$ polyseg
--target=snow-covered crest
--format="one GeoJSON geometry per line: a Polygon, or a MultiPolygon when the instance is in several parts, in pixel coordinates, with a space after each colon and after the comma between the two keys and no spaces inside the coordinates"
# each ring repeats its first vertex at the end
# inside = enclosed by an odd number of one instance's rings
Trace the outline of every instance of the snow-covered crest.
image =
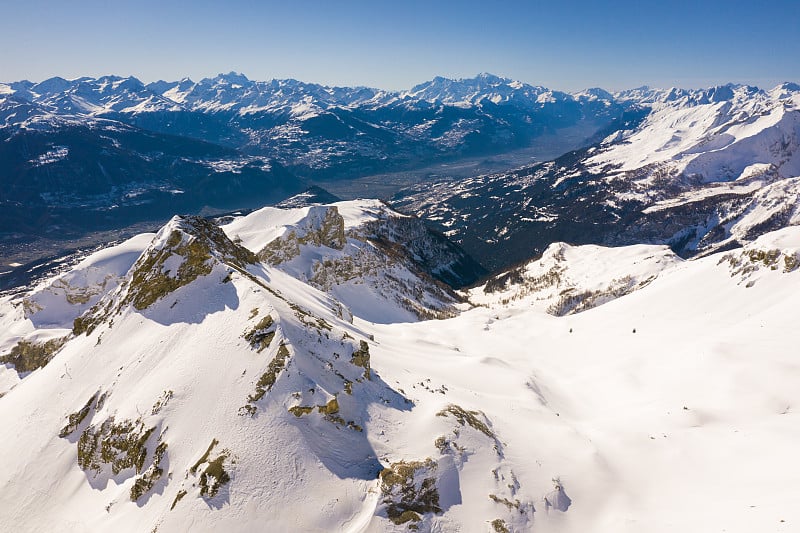
{"type": "MultiPolygon", "coordinates": [[[[469,529],[476,524],[494,531],[632,531],[706,530],[723,524],[730,531],[750,531],[763,523],[792,523],[800,518],[791,503],[797,474],[793,459],[797,433],[791,407],[797,402],[794,312],[798,268],[784,268],[800,248],[796,227],[764,236],[739,253],[678,262],[665,248],[641,246],[615,249],[555,245],[520,274],[527,281],[556,265],[574,288],[597,290],[623,275],[650,282],[589,312],[556,316],[529,302],[538,295],[556,297],[555,286],[505,306],[487,296],[484,305],[443,321],[373,324],[349,315],[338,300],[284,272],[284,266],[308,253],[337,254],[359,239],[348,233],[377,221],[380,204],[342,204],[297,210],[277,224],[261,211],[225,227],[242,232],[240,244],[204,220],[176,218],[160,231],[87,258],[68,278],[76,287],[80,272],[106,268],[122,279],[99,298],[98,312],[110,314],[76,335],[48,323],[35,327],[22,308],[0,301],[4,348],[16,328],[64,336],[42,359],[44,366],[22,374],[0,400],[0,420],[18,429],[0,440],[0,451],[10,460],[0,474],[0,523],[5,529],[112,528],[120,530],[260,530],[427,531],[469,529]],[[295,230],[301,255],[272,267],[241,245],[256,242],[257,225],[278,239],[295,230]],[[197,275],[138,309],[132,294],[132,280],[171,277],[194,255],[197,275]],[[332,240],[309,238],[336,220],[345,231],[345,247],[332,240]],[[734,273],[738,259],[750,264],[747,283],[734,273]],[[207,250],[199,255],[184,249],[192,243],[207,250]]],[[[3,379],[25,355],[0,348],[3,379]]],[[[40,299],[43,314],[52,300],[40,299]]]]}
{"type": "Polygon", "coordinates": [[[674,267],[682,261],[665,246],[638,245],[615,248],[607,248],[593,245],[573,246],[563,243],[554,243],[547,248],[541,258],[496,276],[483,285],[468,291],[470,302],[494,307],[532,305],[556,316],[562,316],[577,313],[603,304],[649,285],[664,271],[674,267]]]}
{"type": "Polygon", "coordinates": [[[445,279],[469,275],[467,258],[428,231],[420,221],[393,211],[378,201],[360,200],[329,205],[289,209],[265,208],[227,225],[224,229],[230,236],[258,254],[260,259],[335,296],[361,318],[379,322],[417,319],[421,317],[454,315],[457,298],[447,287],[433,279],[428,272],[445,279]]]}
{"type": "Polygon", "coordinates": [[[795,156],[800,122],[800,92],[791,90],[792,86],[786,85],[767,92],[750,87],[729,85],[702,91],[670,91],[665,94],[655,93],[648,97],[637,95],[638,100],[648,102],[653,110],[640,127],[621,136],[624,142],[611,145],[589,159],[587,163],[597,173],[609,167],[617,174],[653,165],[665,165],[671,173],[698,177],[702,182],[730,181],[752,177],[754,165],[763,165],[785,177],[800,175],[800,164],[795,156]]]}

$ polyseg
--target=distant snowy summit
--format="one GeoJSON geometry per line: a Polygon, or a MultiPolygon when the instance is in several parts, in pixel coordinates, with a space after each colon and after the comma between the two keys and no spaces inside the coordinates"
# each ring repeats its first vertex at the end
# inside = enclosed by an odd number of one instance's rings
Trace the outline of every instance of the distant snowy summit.
{"type": "MultiPolygon", "coordinates": [[[[322,111],[335,107],[358,109],[414,103],[442,104],[466,107],[483,103],[508,104],[533,109],[568,103],[580,105],[590,102],[654,104],[683,100],[697,104],[729,101],[744,93],[750,96],[762,94],[789,97],[800,90],[796,83],[784,83],[769,91],[743,85],[729,84],[703,89],[654,89],[647,86],[611,93],[600,88],[592,88],[572,93],[555,90],[485,73],[469,78],[453,79],[439,76],[403,91],[391,91],[361,86],[349,87],[328,86],[291,79],[251,80],[242,74],[231,72],[196,81],[186,78],[176,81],[157,81],[145,84],[134,77],[107,76],[67,79],[56,77],[39,82],[21,81],[0,83],[0,98],[5,102],[32,103],[51,113],[101,116],[116,113],[133,114],[169,111],[233,112],[241,115],[282,112],[297,116],[322,111]]],[[[6,123],[18,121],[23,117],[6,117],[6,123]]]]}

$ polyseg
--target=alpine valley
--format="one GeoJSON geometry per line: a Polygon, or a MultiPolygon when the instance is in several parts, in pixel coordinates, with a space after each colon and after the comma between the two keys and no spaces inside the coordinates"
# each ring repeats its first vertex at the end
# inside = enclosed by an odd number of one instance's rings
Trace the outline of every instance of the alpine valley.
{"type": "Polygon", "coordinates": [[[363,196],[367,184],[349,185],[362,178],[378,175],[379,190],[366,192],[383,198],[432,174],[471,176],[483,169],[504,170],[530,161],[551,159],[615,131],[626,107],[602,90],[572,95],[485,74],[466,80],[435,79],[400,93],[375,89],[328,87],[291,80],[251,81],[241,74],[232,73],[198,81],[141,83],[138,79],[113,76],[69,80],[54,78],[37,83],[25,81],[0,84],[0,242],[3,246],[0,263],[24,263],[160,226],[176,212],[210,214],[274,203],[321,181],[334,193],[351,198],[363,196]],[[134,232],[108,234],[87,242],[86,234],[100,231],[113,232],[141,222],[134,232]]]}
{"type": "Polygon", "coordinates": [[[144,84],[130,77],[0,84],[1,258],[11,257],[15,246],[142,224],[94,246],[24,270],[0,297],[0,457],[0,531],[219,531],[708,532],[796,531],[800,522],[800,419],[800,339],[796,310],[800,284],[800,87],[788,83],[769,90],[731,84],[704,90],[642,88],[613,94],[597,89],[570,95],[485,74],[465,81],[438,78],[404,92],[324,87],[290,80],[255,82],[233,73],[212,79],[144,84]],[[390,194],[379,199],[344,193],[383,178],[390,194]]]}

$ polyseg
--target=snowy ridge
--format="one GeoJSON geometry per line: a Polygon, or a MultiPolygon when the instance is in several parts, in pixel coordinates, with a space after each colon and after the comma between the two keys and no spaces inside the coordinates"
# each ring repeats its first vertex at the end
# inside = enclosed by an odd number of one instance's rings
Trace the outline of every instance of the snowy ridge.
{"type": "Polygon", "coordinates": [[[496,104],[512,101],[518,103],[522,103],[530,107],[538,107],[545,103],[551,103],[573,99],[571,95],[539,86],[533,86],[520,82],[486,73],[482,73],[472,79],[459,79],[455,80],[441,77],[436,77],[430,81],[416,86],[408,91],[401,93],[400,98],[411,98],[462,106],[469,106],[477,104],[484,100],[496,104]]]}
{"type": "MultiPolygon", "coordinates": [[[[477,307],[448,320],[375,324],[350,316],[339,301],[281,270],[285,261],[271,267],[204,218],[175,218],[160,231],[94,254],[64,277],[77,288],[84,273],[113,273],[120,278],[69,330],[59,326],[84,307],[66,307],[64,292],[38,299],[41,313],[63,314],[63,318],[35,325],[19,301],[0,301],[0,378],[20,374],[0,398],[0,422],[16,429],[0,440],[0,453],[10,458],[0,475],[0,528],[19,531],[51,530],[192,531],[332,530],[353,532],[482,530],[559,532],[610,531],[789,531],[800,518],[795,504],[797,422],[795,293],[800,236],[797,226],[766,234],[740,252],[680,262],[664,248],[645,246],[611,249],[555,245],[520,273],[525,281],[557,265],[570,286],[594,291],[625,274],[649,283],[587,312],[555,317],[534,299],[557,296],[552,286],[505,304],[495,299],[515,294],[510,284],[477,307]],[[19,349],[15,328],[60,339],[19,349]],[[44,365],[25,373],[16,367],[37,360],[44,365]],[[735,270],[748,267],[746,283],[735,270]]],[[[279,210],[259,211],[225,226],[240,232],[242,244],[257,242],[256,227],[283,238],[293,231],[309,238],[300,251],[341,252],[330,223],[353,231],[373,223],[381,205],[342,203],[285,211],[279,224],[269,220],[279,210]]],[[[53,279],[27,297],[57,285],[53,279]]]]}
{"type": "Polygon", "coordinates": [[[665,246],[636,245],[617,248],[607,248],[593,245],[573,246],[563,243],[554,243],[547,248],[541,258],[508,272],[498,275],[485,284],[469,291],[468,296],[471,303],[497,308],[503,305],[534,306],[556,316],[562,316],[588,310],[647,286],[663,271],[682,263],[680,259],[665,246]]]}
{"type": "Polygon", "coordinates": [[[748,288],[753,286],[760,279],[775,272],[790,273],[800,268],[800,239],[796,228],[784,228],[777,231],[763,235],[740,250],[724,254],[719,260],[719,264],[727,264],[731,273],[731,277],[738,279],[738,283],[743,284],[748,288]]]}
{"type": "MultiPolygon", "coordinates": [[[[68,335],[73,326],[73,321],[93,306],[104,296],[118,286],[129,269],[152,240],[153,234],[141,234],[120,244],[92,254],[66,273],[44,281],[30,291],[17,302],[8,297],[1,299],[5,310],[0,317],[0,328],[6,332],[0,342],[0,353],[8,353],[21,342],[35,345],[61,339],[68,335]]],[[[8,371],[0,373],[0,393],[6,392],[19,382],[19,372],[8,371]]],[[[36,360],[22,372],[30,371],[47,362],[47,353],[42,361],[36,360]]]]}
{"type": "Polygon", "coordinates": [[[57,325],[72,328],[72,321],[95,304],[104,295],[114,289],[152,240],[153,234],[141,234],[111,248],[96,253],[82,261],[67,273],[47,281],[34,290],[24,301],[25,316],[37,325],[57,325]]]}
{"type": "Polygon", "coordinates": [[[589,158],[586,163],[594,173],[603,173],[609,180],[644,167],[652,167],[647,178],[651,185],[654,176],[681,175],[702,183],[751,179],[756,175],[770,174],[788,178],[800,174],[800,161],[797,157],[800,126],[800,93],[792,84],[785,84],[766,92],[749,86],[722,86],[703,91],[672,91],[652,99],[638,94],[640,101],[652,100],[652,111],[639,128],[614,138],[620,140],[589,158]]]}
{"type": "Polygon", "coordinates": [[[80,78],[73,80],[66,80],[62,78],[53,78],[40,83],[20,82],[8,85],[9,93],[24,101],[32,102],[38,107],[37,115],[49,118],[52,114],[76,117],[83,116],[90,117],[123,113],[127,114],[148,113],[163,111],[174,111],[180,109],[177,104],[148,90],[143,83],[132,77],[104,76],[99,78],[80,78]]]}
{"type": "Polygon", "coordinates": [[[225,231],[234,239],[240,239],[243,245],[256,253],[261,260],[275,266],[297,278],[333,295],[361,318],[375,322],[391,322],[416,320],[421,317],[450,316],[456,313],[457,296],[448,288],[431,278],[425,271],[457,278],[455,270],[463,260],[461,256],[449,249],[443,241],[436,241],[420,222],[395,212],[376,200],[358,200],[330,205],[288,209],[265,208],[224,226],[225,231]],[[429,249],[415,256],[400,244],[413,242],[423,245],[428,242],[429,249]]]}
{"type": "Polygon", "coordinates": [[[145,85],[134,77],[105,76],[98,78],[83,77],[71,80],[56,77],[37,83],[24,81],[0,85],[0,94],[6,97],[13,95],[36,104],[55,113],[97,115],[116,113],[130,114],[165,111],[200,111],[210,113],[232,111],[244,116],[259,113],[285,113],[295,118],[304,119],[312,118],[327,109],[337,107],[350,108],[386,106],[402,101],[417,100],[459,105],[474,105],[485,99],[495,104],[510,100],[539,108],[545,102],[573,99],[570,95],[540,87],[536,87],[488,74],[482,74],[472,79],[451,80],[440,77],[407,91],[395,93],[366,87],[329,87],[291,79],[263,81],[252,81],[243,75],[231,72],[195,82],[188,78],[175,82],[160,81],[145,85]]]}

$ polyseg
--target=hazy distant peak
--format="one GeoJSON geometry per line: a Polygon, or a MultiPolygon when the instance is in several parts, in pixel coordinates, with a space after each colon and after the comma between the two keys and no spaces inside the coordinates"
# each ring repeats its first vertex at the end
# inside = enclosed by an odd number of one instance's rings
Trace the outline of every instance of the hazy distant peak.
{"type": "Polygon", "coordinates": [[[247,84],[251,81],[243,74],[232,71],[226,74],[219,73],[214,79],[215,82],[224,81],[233,84],[247,84]]]}

